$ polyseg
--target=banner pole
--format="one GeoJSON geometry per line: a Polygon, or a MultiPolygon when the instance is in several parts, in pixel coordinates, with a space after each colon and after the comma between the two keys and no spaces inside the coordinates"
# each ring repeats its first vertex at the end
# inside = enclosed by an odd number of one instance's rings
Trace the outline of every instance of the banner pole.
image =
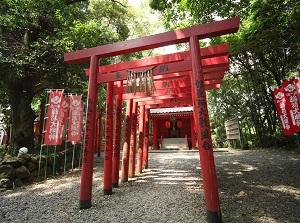
{"type": "Polygon", "coordinates": [[[67,158],[66,160],[67,152],[67,139],[68,125],[68,120],[67,118],[66,125],[65,138],[65,142],[64,157],[64,175],[66,171],[66,166],[67,158]]]}
{"type": "Polygon", "coordinates": [[[75,149],[76,145],[74,142],[73,146],[72,157],[72,172],[74,168],[74,163],[75,149]]]}
{"type": "Polygon", "coordinates": [[[42,136],[41,149],[40,147],[39,161],[38,174],[38,178],[40,176],[41,164],[42,153],[43,147],[43,138],[42,136]]]}
{"type": "MultiPolygon", "coordinates": [[[[65,140],[64,147],[64,175],[66,171],[67,161],[67,146],[68,138],[67,140],[68,128],[69,115],[70,109],[70,101],[69,94],[65,94],[67,95],[64,95],[64,99],[67,103],[67,106],[65,107],[63,107],[63,111],[65,122],[65,124],[63,119],[62,121],[62,125],[66,125],[65,126],[64,132],[62,132],[62,141],[63,139],[65,140]],[[67,99],[68,97],[68,101],[67,99]],[[65,109],[67,110],[64,110],[65,109]]],[[[62,128],[63,130],[63,127],[62,128]]]]}
{"type": "Polygon", "coordinates": [[[40,175],[41,163],[42,153],[44,141],[45,133],[45,129],[46,117],[47,109],[46,109],[48,105],[49,94],[49,90],[45,90],[46,92],[44,111],[44,116],[43,125],[42,136],[40,150],[39,164],[38,171],[38,178],[40,175]]]}
{"type": "Polygon", "coordinates": [[[53,168],[52,175],[54,178],[56,166],[56,154],[57,146],[54,146],[53,162],[53,168]]]}
{"type": "Polygon", "coordinates": [[[49,153],[48,149],[49,151],[49,146],[46,146],[46,160],[45,167],[44,178],[45,180],[47,176],[47,172],[48,158],[48,151],[49,153]]]}

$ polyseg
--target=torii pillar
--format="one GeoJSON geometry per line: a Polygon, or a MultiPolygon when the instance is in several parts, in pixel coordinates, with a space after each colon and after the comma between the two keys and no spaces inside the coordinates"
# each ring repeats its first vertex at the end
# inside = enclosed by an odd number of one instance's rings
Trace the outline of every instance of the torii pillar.
{"type": "Polygon", "coordinates": [[[189,41],[192,61],[192,73],[191,78],[192,90],[194,105],[194,115],[197,128],[198,127],[197,131],[198,145],[203,184],[206,203],[207,213],[207,217],[208,223],[222,223],[222,219],[220,205],[215,167],[211,136],[209,118],[206,98],[206,94],[204,86],[204,81],[202,69],[200,49],[199,46],[199,40],[197,36],[191,36],[189,41]]]}
{"type": "Polygon", "coordinates": [[[191,116],[190,118],[190,122],[191,130],[190,129],[191,133],[191,149],[195,149],[196,145],[195,133],[194,132],[195,127],[194,122],[195,124],[194,119],[193,117],[195,116],[191,116]]]}
{"type": "Polygon", "coordinates": [[[157,150],[158,148],[157,139],[158,139],[157,135],[158,127],[157,119],[153,119],[153,125],[152,138],[152,142],[153,150],[157,150]]]}
{"type": "Polygon", "coordinates": [[[104,195],[111,195],[112,193],[112,165],[113,145],[113,122],[114,110],[113,101],[114,103],[113,96],[113,82],[108,82],[110,83],[107,83],[106,106],[106,121],[105,136],[105,140],[104,161],[104,173],[103,177],[104,181],[103,186],[103,191],[104,195]]]}
{"type": "Polygon", "coordinates": [[[98,94],[97,89],[97,74],[99,63],[97,56],[91,56],[90,63],[90,67],[91,73],[89,79],[88,89],[87,112],[87,117],[85,129],[84,145],[82,157],[82,171],[81,180],[80,195],[80,199],[79,203],[80,209],[87,209],[91,207],[92,188],[93,168],[94,149],[95,127],[96,127],[95,123],[97,111],[96,112],[98,94]]]}
{"type": "Polygon", "coordinates": [[[130,141],[129,158],[128,173],[128,177],[131,178],[135,177],[135,167],[136,149],[136,140],[137,114],[137,108],[138,104],[137,102],[133,102],[132,114],[131,119],[131,134],[130,141]]]}
{"type": "MultiPolygon", "coordinates": [[[[119,187],[119,176],[120,156],[120,152],[121,136],[122,116],[122,94],[118,94],[117,96],[116,94],[116,107],[115,112],[116,112],[115,116],[116,118],[115,123],[115,127],[114,144],[112,162],[113,166],[112,167],[112,186],[116,188],[119,187]]],[[[123,82],[119,81],[116,85],[121,86],[123,82]]]]}
{"type": "Polygon", "coordinates": [[[131,100],[127,100],[126,111],[125,121],[124,130],[124,137],[123,152],[122,159],[121,178],[121,183],[128,182],[128,178],[129,156],[130,145],[131,127],[131,122],[132,116],[131,118],[133,103],[133,99],[129,99],[131,100]]]}
{"type": "Polygon", "coordinates": [[[144,134],[144,139],[143,156],[143,167],[144,169],[148,169],[148,161],[149,139],[149,127],[150,113],[150,109],[146,109],[145,116],[145,121],[144,132],[145,136],[144,134]]]}
{"type": "Polygon", "coordinates": [[[139,132],[138,147],[138,151],[137,168],[137,173],[142,173],[143,156],[144,142],[144,134],[145,116],[145,105],[140,105],[139,122],[139,132]]]}

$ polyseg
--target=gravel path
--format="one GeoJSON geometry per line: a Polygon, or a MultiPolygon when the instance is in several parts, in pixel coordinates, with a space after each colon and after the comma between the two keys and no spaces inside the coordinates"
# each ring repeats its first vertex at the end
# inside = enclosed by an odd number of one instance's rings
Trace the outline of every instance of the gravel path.
{"type": "MultiPolygon", "coordinates": [[[[104,196],[102,190],[103,158],[95,157],[95,168],[93,189],[92,208],[85,210],[79,210],[80,171],[76,170],[64,176],[41,183],[20,188],[0,194],[0,222],[98,222],[117,223],[122,222],[126,223],[139,222],[195,222],[206,223],[206,214],[198,152],[193,151],[179,153],[171,152],[149,153],[149,168],[144,173],[115,189],[113,195],[104,196]]],[[[215,153],[215,159],[218,177],[222,213],[224,222],[239,223],[243,222],[248,223],[264,222],[269,223],[295,223],[300,222],[300,152],[268,150],[253,150],[245,151],[230,150],[215,153]]]]}

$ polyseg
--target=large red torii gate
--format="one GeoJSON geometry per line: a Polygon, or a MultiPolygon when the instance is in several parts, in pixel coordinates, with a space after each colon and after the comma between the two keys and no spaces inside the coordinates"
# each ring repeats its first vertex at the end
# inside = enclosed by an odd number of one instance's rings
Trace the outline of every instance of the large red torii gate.
{"type": "MultiPolygon", "coordinates": [[[[134,99],[134,102],[139,102],[137,106],[141,109],[146,109],[146,114],[150,113],[147,109],[156,103],[156,108],[161,107],[173,107],[192,106],[192,98],[191,94],[188,101],[182,101],[182,98],[177,99],[184,96],[181,92],[187,93],[191,91],[190,74],[191,76],[191,66],[190,51],[170,54],[137,60],[108,65],[99,67],[98,79],[98,83],[102,83],[104,78],[119,84],[114,86],[113,94],[116,94],[118,98],[125,100],[134,99]],[[136,95],[125,93],[125,87],[120,83],[120,79],[125,86],[125,80],[124,69],[136,72],[150,65],[158,66],[157,61],[165,63],[159,65],[159,69],[154,70],[154,78],[156,91],[150,95],[153,97],[146,97],[143,92],[136,95]],[[170,102],[166,101],[157,101],[158,97],[170,98],[170,102]],[[184,64],[184,66],[178,66],[178,64],[184,64]],[[152,98],[154,102],[148,102],[152,98]],[[154,96],[156,95],[165,95],[163,96],[154,96]]],[[[202,65],[205,72],[204,79],[205,90],[217,88],[220,86],[225,70],[228,70],[228,44],[221,44],[223,45],[212,46],[200,49],[203,54],[202,65]]],[[[134,155],[135,136],[136,129],[133,129],[129,126],[124,129],[129,129],[133,132],[130,139],[126,137],[124,138],[123,154],[122,175],[121,182],[128,182],[128,175],[134,177],[135,170],[134,166],[135,154],[134,155]],[[130,143],[130,154],[127,152],[130,143]],[[128,174],[128,165],[130,170],[128,174]],[[128,160],[131,162],[128,164],[128,160]]],[[[112,173],[112,185],[114,187],[118,187],[119,171],[120,143],[120,132],[116,128],[114,139],[112,170],[108,169],[111,165],[105,165],[105,173],[112,173]]],[[[139,148],[144,143],[140,139],[145,135],[144,150],[148,152],[148,141],[149,134],[145,134],[141,124],[139,133],[139,148]]],[[[137,172],[142,172],[141,158],[144,154],[144,167],[148,164],[147,154],[143,153],[142,148],[139,149],[139,155],[137,172]]],[[[111,183],[104,180],[104,192],[110,189],[111,183]]],[[[153,149],[157,149],[157,140],[156,135],[153,135],[153,149]]],[[[195,139],[192,133],[192,145],[195,147],[195,139]]],[[[141,117],[139,123],[143,123],[145,117],[141,117]]],[[[117,110],[121,110],[120,105],[116,104],[117,110]]],[[[122,124],[117,121],[115,126],[119,126],[122,124]]],[[[89,69],[87,69],[85,74],[89,75],[89,69]]],[[[191,126],[194,126],[194,122],[191,122],[191,126]]],[[[158,131],[154,127],[153,132],[158,131]]],[[[117,113],[118,118],[122,115],[117,113]]],[[[135,118],[131,122],[136,122],[135,118]]],[[[145,126],[147,126],[147,121],[145,121],[145,126]]],[[[195,129],[191,128],[191,133],[195,129]]],[[[111,179],[109,175],[106,179],[111,179]]],[[[130,135],[129,132],[124,135],[130,135]]],[[[150,131],[145,129],[145,132],[150,131]]],[[[135,117],[135,112],[133,116],[135,117]]]]}
{"type": "MultiPolygon", "coordinates": [[[[239,17],[234,18],[192,27],[149,36],[137,39],[120,42],[68,53],[65,54],[65,61],[71,64],[88,61],[90,61],[90,69],[87,110],[87,115],[84,144],[80,196],[80,209],[85,209],[91,207],[91,200],[94,144],[97,96],[97,83],[103,81],[104,77],[98,75],[99,63],[99,59],[118,55],[131,53],[184,42],[189,42],[192,71],[191,80],[192,97],[194,108],[194,114],[197,125],[199,128],[197,132],[198,144],[205,196],[208,222],[222,222],[215,169],[209,123],[203,74],[210,71],[208,67],[206,71],[203,70],[201,56],[199,48],[199,39],[210,38],[226,34],[237,32],[239,25],[239,17]]],[[[109,80],[111,75],[107,75],[104,82],[108,82],[107,87],[107,107],[106,112],[107,116],[106,131],[106,143],[105,150],[106,156],[105,161],[109,165],[111,165],[113,141],[112,137],[113,125],[113,92],[114,88],[113,83],[114,80],[109,80]]],[[[109,188],[103,192],[110,195],[113,189],[109,188]]],[[[179,66],[185,67],[183,63],[179,66]]],[[[120,76],[128,74],[121,74],[120,76]]]]}
{"type": "MultiPolygon", "coordinates": [[[[114,82],[118,84],[114,86],[113,94],[116,94],[118,99],[116,105],[117,110],[121,110],[121,102],[117,103],[121,98],[129,100],[134,99],[134,102],[140,102],[136,106],[132,115],[132,123],[137,122],[135,115],[137,106],[144,112],[145,108],[148,115],[148,107],[155,104],[158,107],[173,107],[192,106],[192,94],[185,100],[181,97],[187,97],[186,93],[191,92],[190,74],[191,75],[190,51],[185,52],[175,53],[166,55],[119,63],[111,65],[107,65],[99,67],[98,79],[98,83],[102,83],[105,78],[110,78],[110,81],[114,80],[114,82]],[[156,61],[165,62],[158,69],[154,70],[154,78],[156,91],[149,97],[142,93],[136,93],[139,95],[126,94],[125,90],[120,81],[124,81],[125,75],[121,75],[125,68],[130,69],[133,71],[141,70],[141,65],[143,69],[152,65],[157,66],[156,61]],[[158,100],[158,97],[164,99],[169,98],[170,102],[167,100],[158,100]],[[178,66],[178,63],[186,65],[184,67],[178,66]],[[176,62],[175,66],[169,66],[169,64],[173,65],[176,62]],[[164,95],[162,96],[154,96],[156,95],[164,95]]],[[[228,70],[228,44],[213,46],[202,48],[204,58],[202,61],[203,70],[205,70],[204,81],[205,90],[217,88],[220,86],[225,70],[228,70]]],[[[128,182],[128,176],[135,177],[135,153],[136,129],[128,124],[124,129],[130,129],[131,133],[127,132],[124,140],[122,166],[122,175],[121,182],[128,182]],[[126,137],[130,134],[130,138],[126,137]]],[[[112,169],[110,164],[105,166],[104,170],[106,178],[104,180],[104,191],[111,193],[111,187],[118,187],[119,177],[120,141],[120,132],[117,128],[115,131],[113,152],[112,169]],[[110,180],[112,177],[112,183],[110,180]]],[[[137,172],[142,173],[142,159],[144,155],[143,163],[146,168],[148,161],[148,142],[149,134],[145,133],[150,129],[143,129],[144,120],[146,127],[148,122],[146,117],[140,116],[139,124],[139,155],[138,159],[137,172]]],[[[156,135],[153,135],[153,149],[157,149],[157,140],[156,135]]],[[[120,118],[117,118],[116,126],[121,126],[120,118]]],[[[195,148],[195,139],[192,133],[192,144],[195,148]]],[[[115,117],[121,117],[122,114],[117,113],[115,117]]],[[[89,69],[87,69],[85,74],[89,75],[89,69]]],[[[157,131],[154,124],[153,132],[157,131]]],[[[191,122],[191,127],[194,126],[194,122],[191,122]]],[[[195,131],[192,127],[191,132],[195,131]]]]}

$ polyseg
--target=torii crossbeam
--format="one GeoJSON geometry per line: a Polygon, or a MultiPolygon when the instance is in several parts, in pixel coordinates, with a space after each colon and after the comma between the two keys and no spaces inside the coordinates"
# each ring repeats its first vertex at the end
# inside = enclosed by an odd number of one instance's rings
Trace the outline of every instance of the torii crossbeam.
{"type": "MultiPolygon", "coordinates": [[[[206,99],[204,79],[204,73],[209,72],[210,67],[203,71],[201,53],[199,49],[199,39],[210,38],[226,34],[234,33],[238,31],[240,21],[239,17],[229,19],[172,31],[145,37],[96,47],[67,53],[64,56],[65,61],[71,64],[90,61],[90,70],[88,90],[87,117],[86,123],[82,165],[82,171],[80,193],[80,209],[91,208],[93,161],[95,123],[96,119],[97,89],[97,84],[102,82],[107,82],[107,108],[106,139],[105,150],[106,156],[104,165],[111,166],[113,139],[111,136],[113,121],[113,80],[109,74],[105,79],[98,77],[99,67],[99,59],[109,57],[125,54],[181,43],[188,42],[190,46],[190,64],[192,68],[191,83],[193,106],[194,104],[194,116],[196,120],[198,144],[205,196],[208,222],[212,222],[221,223],[222,221],[215,168],[212,146],[206,99]]],[[[107,180],[111,180],[111,175],[104,176],[107,180]]],[[[111,189],[107,189],[106,194],[112,193],[111,189]]]]}

